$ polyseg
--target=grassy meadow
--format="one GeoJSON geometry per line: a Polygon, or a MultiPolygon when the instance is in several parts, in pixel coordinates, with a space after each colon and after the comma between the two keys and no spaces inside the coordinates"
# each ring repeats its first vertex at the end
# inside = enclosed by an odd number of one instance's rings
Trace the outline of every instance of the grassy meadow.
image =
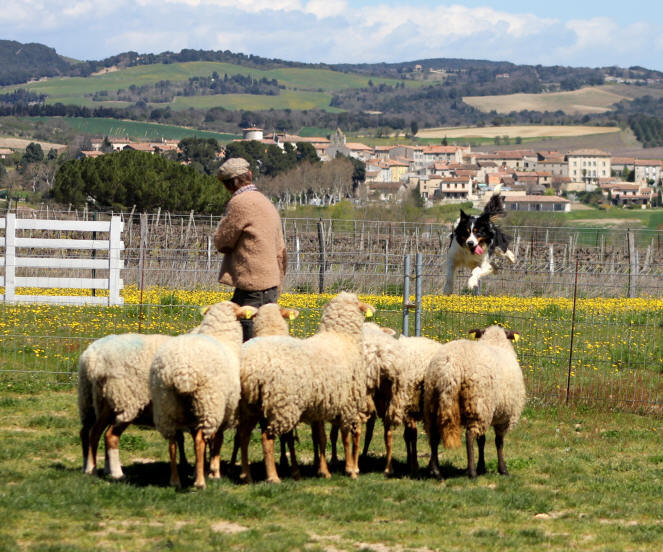
{"type": "MultiPolygon", "coordinates": [[[[124,290],[125,306],[112,308],[39,305],[0,306],[0,505],[4,522],[0,527],[0,549],[10,551],[162,550],[367,550],[379,551],[426,550],[569,550],[606,551],[659,550],[663,535],[663,502],[659,499],[663,475],[663,424],[660,412],[663,364],[663,300],[658,298],[625,300],[587,299],[578,302],[573,369],[567,373],[571,303],[569,299],[459,296],[424,297],[423,335],[442,340],[460,337],[470,328],[498,322],[522,332],[517,348],[530,398],[520,423],[507,437],[504,446],[510,477],[498,476],[492,433],[488,435],[486,454],[488,474],[473,481],[464,477],[465,448],[440,452],[444,482],[427,478],[425,468],[429,457],[426,437],[420,427],[418,446],[420,470],[414,479],[407,476],[401,431],[395,431],[395,478],[384,478],[382,428],[377,424],[369,455],[362,463],[358,481],[350,481],[337,470],[329,481],[314,477],[310,433],[304,426],[299,429],[298,455],[303,464],[303,481],[292,481],[284,469],[282,485],[265,485],[259,434],[254,432],[250,453],[255,484],[240,486],[237,467],[228,466],[231,431],[222,450],[222,480],[209,482],[204,492],[168,488],[167,444],[155,430],[131,426],[122,437],[121,455],[126,477],[120,482],[82,474],[75,383],[79,352],[95,337],[129,331],[177,334],[195,325],[201,317],[198,306],[229,298],[229,293],[149,288],[142,297],[134,286],[124,290]],[[631,413],[607,401],[608,394],[625,399],[631,413]],[[571,378],[570,404],[564,407],[567,376],[571,378]],[[637,388],[642,395],[627,394],[637,388]]],[[[283,294],[280,303],[301,310],[291,329],[294,335],[309,335],[317,325],[321,307],[331,295],[283,294]]],[[[403,301],[399,296],[361,296],[377,308],[376,322],[399,329],[403,301]]],[[[99,469],[103,469],[103,443],[99,455],[99,469]]],[[[190,439],[187,444],[190,460],[193,456],[190,439]]]]}
{"type": "Polygon", "coordinates": [[[82,133],[99,136],[116,136],[127,137],[145,140],[150,139],[181,139],[188,136],[196,136],[202,138],[214,138],[221,142],[227,142],[239,137],[241,135],[214,132],[163,124],[104,118],[54,117],[26,117],[29,121],[38,122],[61,121],[70,127],[82,133]]]}
{"type": "MultiPolygon", "coordinates": [[[[403,81],[397,79],[377,78],[323,69],[303,68],[284,68],[261,70],[227,63],[213,62],[185,62],[187,63],[157,64],[132,67],[87,77],[60,77],[19,85],[0,87],[0,94],[20,88],[47,95],[47,104],[59,103],[92,107],[97,106],[122,107],[129,104],[115,101],[93,102],[89,96],[97,92],[125,89],[132,85],[138,86],[151,85],[167,80],[175,82],[188,81],[190,77],[202,76],[206,77],[216,72],[220,75],[250,75],[256,79],[275,79],[287,89],[277,96],[258,96],[238,94],[195,97],[186,98],[178,97],[170,105],[175,109],[224,107],[228,109],[311,109],[315,108],[328,109],[332,92],[340,89],[367,87],[370,79],[375,84],[398,84],[403,81]]],[[[416,81],[407,81],[406,86],[422,86],[416,81]]]]}

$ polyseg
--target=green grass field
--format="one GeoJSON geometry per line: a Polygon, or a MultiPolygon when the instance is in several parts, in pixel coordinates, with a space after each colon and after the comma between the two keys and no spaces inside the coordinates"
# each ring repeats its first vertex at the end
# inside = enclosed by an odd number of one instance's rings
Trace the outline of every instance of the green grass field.
{"type": "Polygon", "coordinates": [[[182,110],[191,108],[202,109],[209,109],[215,107],[221,107],[231,110],[253,110],[286,109],[299,110],[318,109],[336,113],[344,111],[337,108],[330,107],[331,95],[324,92],[293,90],[286,90],[275,96],[247,94],[224,94],[201,96],[177,96],[171,105],[173,110],[182,110]]]}
{"type": "MultiPolygon", "coordinates": [[[[119,482],[82,474],[75,391],[51,389],[33,393],[4,392],[0,400],[0,504],[4,522],[0,527],[0,549],[8,551],[59,551],[248,550],[252,551],[327,550],[412,550],[645,551],[658,551],[663,540],[663,503],[659,498],[663,473],[663,428],[660,419],[627,414],[607,414],[581,409],[528,407],[519,424],[505,438],[505,454],[511,476],[498,476],[491,431],[486,445],[487,474],[471,481],[464,474],[465,448],[440,452],[444,482],[427,478],[428,442],[420,429],[418,444],[420,471],[417,479],[405,476],[405,451],[399,431],[394,435],[396,476],[387,480],[382,474],[384,448],[378,423],[369,455],[362,463],[358,481],[351,481],[336,471],[330,480],[318,480],[313,474],[310,435],[306,427],[299,428],[298,455],[303,464],[303,480],[294,482],[283,469],[284,481],[279,485],[265,485],[258,433],[254,433],[250,450],[254,485],[238,485],[238,468],[227,466],[232,431],[222,450],[222,480],[208,482],[207,490],[177,492],[168,486],[167,443],[154,429],[131,426],[123,435],[120,450],[126,478],[119,482]]],[[[99,468],[103,467],[103,444],[99,454],[99,468]]],[[[192,459],[189,437],[186,450],[192,459]]]]}
{"type": "MultiPolygon", "coordinates": [[[[177,98],[174,103],[176,108],[197,107],[196,102],[201,101],[201,107],[223,106],[232,109],[252,109],[287,108],[298,109],[327,108],[333,91],[350,88],[366,87],[371,79],[375,85],[383,83],[394,85],[403,81],[395,79],[372,78],[356,74],[333,71],[324,69],[288,68],[261,70],[226,63],[204,62],[190,62],[186,63],[160,64],[132,67],[100,75],[83,78],[79,77],[55,78],[42,81],[0,88],[0,94],[21,88],[48,95],[48,103],[61,103],[91,107],[99,105],[122,107],[122,102],[93,102],[85,96],[96,92],[126,89],[131,85],[151,85],[164,80],[180,82],[195,76],[209,76],[215,71],[220,75],[250,75],[255,78],[275,79],[289,90],[279,96],[257,96],[247,98],[257,107],[245,107],[245,95],[229,95],[241,97],[222,100],[215,96],[216,100],[209,100],[213,97],[177,98]]],[[[422,86],[416,81],[406,81],[406,86],[422,86]]]]}
{"type": "Polygon", "coordinates": [[[101,118],[45,117],[29,117],[28,120],[37,121],[62,120],[72,128],[91,135],[112,136],[125,136],[137,139],[181,139],[188,136],[195,136],[203,138],[214,138],[222,142],[227,142],[239,137],[240,135],[227,134],[154,123],[145,123],[133,121],[101,118]]]}

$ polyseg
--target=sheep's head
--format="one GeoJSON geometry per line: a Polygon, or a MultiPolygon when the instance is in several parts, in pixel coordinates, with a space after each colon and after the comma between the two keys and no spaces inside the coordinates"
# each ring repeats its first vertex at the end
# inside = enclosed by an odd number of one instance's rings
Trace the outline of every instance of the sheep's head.
{"type": "Polygon", "coordinates": [[[357,294],[346,292],[341,292],[329,301],[325,306],[323,312],[320,326],[321,330],[357,334],[361,332],[361,326],[365,318],[371,318],[375,312],[375,308],[358,300],[357,294]]]}
{"type": "Polygon", "coordinates": [[[488,338],[499,335],[503,335],[509,340],[516,342],[521,338],[519,332],[508,330],[500,325],[494,325],[484,329],[473,329],[468,332],[470,336],[476,339],[481,339],[488,338]]]}
{"type": "Polygon", "coordinates": [[[289,309],[281,307],[275,303],[268,303],[259,308],[254,318],[254,332],[255,336],[279,335],[289,335],[288,321],[294,320],[299,315],[299,311],[293,309],[289,309]]]}

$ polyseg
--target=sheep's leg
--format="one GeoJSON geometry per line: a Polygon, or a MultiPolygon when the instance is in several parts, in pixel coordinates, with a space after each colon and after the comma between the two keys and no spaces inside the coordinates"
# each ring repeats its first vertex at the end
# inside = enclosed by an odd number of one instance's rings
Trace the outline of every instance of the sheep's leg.
{"type": "MultiPolygon", "coordinates": [[[[393,433],[390,425],[386,421],[384,424],[384,438],[386,453],[386,466],[384,471],[385,475],[392,475],[393,472],[392,463],[393,433]]],[[[366,443],[366,437],[364,442],[366,443]]],[[[368,423],[367,426],[368,429],[368,423]]]]}
{"type": "Polygon", "coordinates": [[[330,431],[330,435],[329,439],[331,444],[331,457],[330,462],[332,466],[336,466],[338,464],[337,445],[338,436],[339,430],[339,425],[332,423],[330,431]]]}
{"type": "Polygon", "coordinates": [[[217,479],[221,477],[220,466],[220,452],[223,442],[223,430],[218,430],[211,440],[210,445],[210,473],[209,477],[213,479],[217,479]]]}
{"type": "Polygon", "coordinates": [[[194,436],[195,462],[195,477],[194,486],[199,489],[204,489],[206,485],[204,472],[205,450],[206,443],[203,434],[202,429],[198,429],[194,436]]]}
{"type": "Polygon", "coordinates": [[[504,434],[496,434],[495,439],[495,443],[497,451],[498,463],[498,473],[502,475],[509,475],[505,461],[504,456],[503,450],[504,440],[504,434]]]}
{"type": "Polygon", "coordinates": [[[291,431],[281,436],[281,443],[285,438],[288,447],[290,456],[291,464],[291,474],[293,479],[297,480],[301,479],[301,475],[299,467],[296,456],[294,431],[291,431]]]}
{"type": "Polygon", "coordinates": [[[366,423],[366,431],[364,441],[363,450],[361,456],[362,458],[366,458],[368,455],[369,446],[372,439],[372,437],[376,420],[376,414],[374,411],[369,418],[366,423]]]}
{"type": "Polygon", "coordinates": [[[276,468],[274,452],[274,435],[269,433],[265,429],[262,432],[262,443],[265,467],[266,471],[266,479],[268,483],[280,483],[280,479],[276,468]]]}
{"type": "Polygon", "coordinates": [[[353,465],[353,470],[355,474],[359,474],[359,452],[360,446],[361,428],[361,424],[357,424],[352,432],[353,441],[352,443],[353,465]]]}
{"type": "Polygon", "coordinates": [[[236,462],[238,453],[240,449],[241,444],[240,433],[239,428],[235,433],[233,441],[233,448],[231,457],[229,461],[229,466],[234,466],[236,462]]]}
{"type": "MultiPolygon", "coordinates": [[[[94,474],[96,470],[96,460],[99,441],[104,430],[112,422],[112,412],[108,406],[104,406],[89,430],[87,438],[87,447],[83,449],[84,459],[84,474],[94,474]]],[[[85,427],[81,431],[81,438],[83,442],[83,437],[82,433],[85,427]]]]}
{"type": "Polygon", "coordinates": [[[255,424],[255,420],[247,417],[240,424],[236,433],[239,435],[239,439],[241,451],[241,468],[240,481],[247,483],[253,482],[252,480],[248,455],[248,450],[251,432],[255,424]]]}
{"type": "Polygon", "coordinates": [[[469,428],[466,432],[466,446],[468,465],[468,476],[473,479],[477,477],[477,472],[475,464],[474,451],[474,447],[475,435],[469,428]]]}
{"type": "Polygon", "coordinates": [[[484,434],[477,437],[477,442],[479,455],[477,465],[477,474],[481,475],[486,473],[486,470],[484,454],[484,450],[486,438],[484,434]]]}
{"type": "Polygon", "coordinates": [[[313,465],[317,468],[319,465],[320,460],[319,449],[320,445],[318,435],[318,429],[316,423],[311,423],[311,434],[313,449],[314,458],[313,459],[313,465]]]}
{"type": "Polygon", "coordinates": [[[120,462],[119,451],[119,443],[121,435],[128,426],[128,423],[121,423],[119,424],[113,424],[109,426],[105,434],[106,459],[105,470],[113,479],[119,479],[124,476],[120,462]]]}
{"type": "Polygon", "coordinates": [[[179,460],[180,470],[188,470],[189,466],[187,460],[184,441],[184,435],[181,430],[177,430],[175,436],[177,443],[180,456],[179,460]]]}
{"type": "MultiPolygon", "coordinates": [[[[429,433],[430,457],[428,469],[431,476],[437,479],[441,479],[438,457],[438,451],[440,439],[439,427],[435,423],[431,425],[429,433]]],[[[410,455],[411,447],[408,447],[408,456],[410,455]]]]}
{"type": "Polygon", "coordinates": [[[341,429],[341,434],[344,448],[345,456],[345,472],[350,478],[355,479],[357,478],[357,474],[354,470],[353,461],[353,454],[351,446],[351,442],[352,438],[350,430],[346,429],[341,429]]]}
{"type": "Polygon", "coordinates": [[[177,466],[177,441],[173,439],[169,441],[169,447],[170,469],[170,485],[181,489],[181,483],[177,466]]]}
{"type": "MultiPolygon", "coordinates": [[[[404,439],[406,443],[408,468],[411,476],[415,476],[418,471],[417,444],[417,429],[415,420],[409,419],[406,423],[404,430],[404,439]]],[[[439,433],[437,433],[437,442],[439,446],[439,433]]],[[[435,456],[437,462],[437,453],[435,456]]]]}
{"type": "Polygon", "coordinates": [[[319,452],[318,475],[328,479],[331,475],[326,459],[326,439],[325,426],[324,422],[314,422],[312,425],[313,433],[317,434],[317,440],[319,452]]]}

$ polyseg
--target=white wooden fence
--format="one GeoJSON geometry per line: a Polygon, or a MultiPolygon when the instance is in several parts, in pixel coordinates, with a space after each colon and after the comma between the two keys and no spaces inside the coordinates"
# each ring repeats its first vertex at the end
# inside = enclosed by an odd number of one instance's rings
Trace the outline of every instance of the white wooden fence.
{"type": "Polygon", "coordinates": [[[7,303],[24,302],[34,302],[64,304],[92,304],[119,305],[123,303],[120,291],[124,285],[119,272],[125,266],[119,255],[124,246],[121,236],[124,224],[119,217],[113,216],[110,221],[85,221],[17,219],[15,214],[8,213],[5,218],[0,218],[0,231],[4,230],[4,237],[0,237],[0,254],[3,247],[5,256],[0,256],[0,267],[4,267],[4,276],[0,275],[0,287],[4,287],[4,294],[0,294],[0,299],[7,303]],[[108,290],[108,296],[40,295],[24,295],[16,293],[16,288],[43,288],[108,290]],[[61,234],[68,232],[92,232],[93,239],[17,237],[17,230],[57,231],[61,234]],[[62,272],[88,270],[92,271],[101,270],[108,271],[108,278],[97,278],[91,271],[91,277],[62,277],[62,272]],[[16,276],[16,268],[31,268],[39,276],[16,276]],[[59,255],[35,255],[34,250],[61,250],[59,255]],[[85,258],[80,253],[64,255],[61,251],[92,251],[92,258],[85,258]],[[53,277],[41,274],[53,269],[59,269],[59,276],[53,277]],[[108,233],[108,239],[96,239],[96,232],[108,233]],[[17,250],[27,250],[33,256],[18,256],[17,250]],[[104,251],[108,254],[102,258],[93,258],[97,251],[104,251]]]}

